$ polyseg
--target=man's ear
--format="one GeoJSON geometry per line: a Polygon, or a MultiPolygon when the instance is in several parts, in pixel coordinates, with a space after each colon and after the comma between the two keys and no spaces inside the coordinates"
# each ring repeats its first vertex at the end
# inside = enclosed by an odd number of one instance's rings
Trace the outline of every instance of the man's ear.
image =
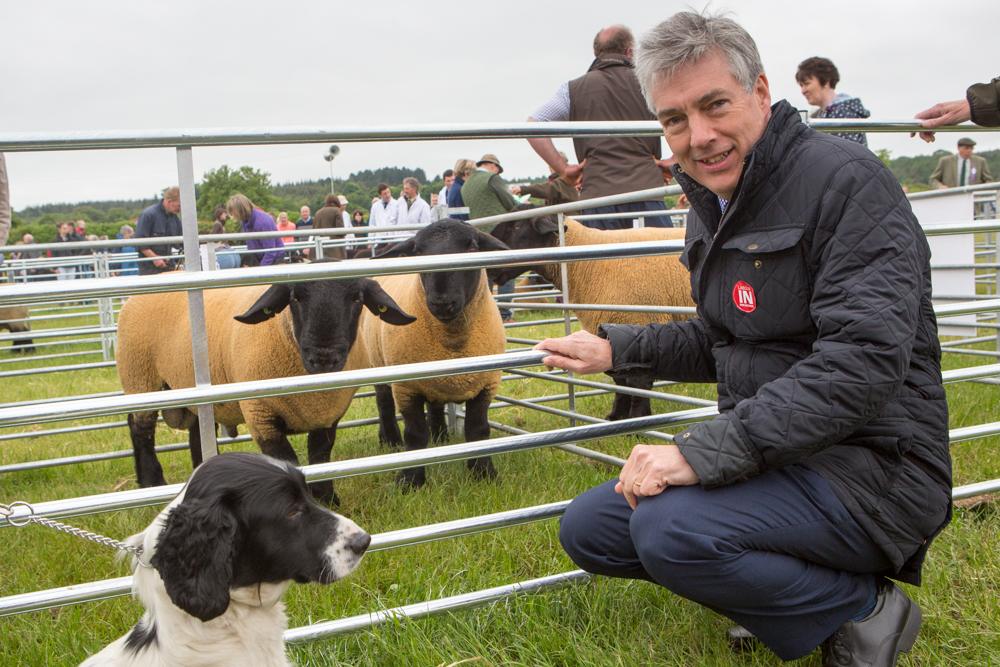
{"type": "Polygon", "coordinates": [[[403,311],[398,305],[382,288],[375,280],[367,279],[361,279],[364,305],[375,315],[387,323],[399,326],[411,324],[417,319],[403,311]]]}
{"type": "Polygon", "coordinates": [[[544,236],[550,234],[558,234],[558,223],[556,217],[547,215],[531,219],[531,223],[532,227],[537,234],[544,236]]]}
{"type": "Polygon", "coordinates": [[[510,247],[496,237],[481,230],[476,230],[476,241],[478,251],[495,251],[510,250],[510,247]]]}
{"type": "Polygon", "coordinates": [[[398,257],[411,256],[415,254],[415,242],[413,238],[407,240],[396,244],[390,247],[386,250],[378,254],[373,256],[373,259],[387,258],[392,257],[398,257]]]}
{"type": "Polygon", "coordinates": [[[284,284],[273,285],[259,297],[257,301],[243,314],[235,316],[234,319],[245,324],[256,324],[272,318],[288,306],[291,294],[290,288],[284,284]]]}

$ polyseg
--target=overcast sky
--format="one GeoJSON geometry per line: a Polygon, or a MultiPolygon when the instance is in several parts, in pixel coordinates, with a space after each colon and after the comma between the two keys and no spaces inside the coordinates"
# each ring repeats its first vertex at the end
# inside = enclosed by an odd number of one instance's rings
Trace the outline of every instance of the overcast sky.
{"type": "MultiPolygon", "coordinates": [[[[604,25],[623,22],[639,35],[686,5],[673,2],[395,2],[192,2],[42,0],[4,3],[0,61],[0,133],[236,127],[266,129],[294,126],[412,125],[425,123],[522,121],[562,83],[583,73],[592,60],[592,36],[604,25]]],[[[798,61],[817,54],[834,60],[841,73],[840,91],[859,96],[877,119],[904,119],[940,100],[962,98],[967,85],[1000,74],[1000,49],[996,41],[1000,2],[988,0],[881,2],[845,0],[833,3],[779,1],[735,2],[713,2],[714,10],[728,10],[757,40],[775,99],[786,98],[801,109],[807,107],[793,78],[798,61]]],[[[177,180],[173,149],[7,153],[13,208],[52,202],[149,197],[177,180]]],[[[384,166],[421,167],[431,176],[453,165],[456,158],[496,152],[510,177],[541,175],[548,170],[522,139],[481,141],[344,144],[334,166],[338,178],[362,169],[384,166]]],[[[194,149],[195,177],[221,165],[251,165],[270,173],[274,183],[329,177],[324,145],[194,149]]],[[[895,156],[928,153],[940,147],[953,149],[957,135],[941,135],[933,146],[901,135],[869,134],[872,149],[889,148],[895,156]]],[[[1000,147],[1000,133],[976,135],[979,150],[1000,147]]],[[[568,139],[556,143],[571,153],[568,139]]]]}

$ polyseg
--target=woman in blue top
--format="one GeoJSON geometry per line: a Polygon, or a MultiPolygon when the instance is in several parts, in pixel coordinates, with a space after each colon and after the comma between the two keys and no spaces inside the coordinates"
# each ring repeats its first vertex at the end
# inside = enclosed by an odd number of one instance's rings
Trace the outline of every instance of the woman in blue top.
{"type": "MultiPolygon", "coordinates": [[[[241,224],[241,228],[244,233],[254,232],[277,231],[277,227],[273,217],[255,206],[245,195],[235,194],[227,201],[226,210],[232,218],[241,224]]],[[[251,265],[267,266],[281,263],[284,259],[283,243],[279,237],[271,238],[253,238],[247,239],[246,246],[249,251],[266,251],[262,253],[251,253],[244,257],[260,258],[256,261],[244,262],[251,265]]]]}
{"type": "MultiPolygon", "coordinates": [[[[469,159],[459,159],[456,163],[454,169],[454,174],[455,178],[452,184],[448,189],[447,194],[447,204],[448,208],[457,208],[466,206],[461,195],[462,186],[467,178],[476,168],[474,162],[469,159]]],[[[469,216],[466,214],[450,214],[448,217],[459,220],[468,220],[469,216]]]]}

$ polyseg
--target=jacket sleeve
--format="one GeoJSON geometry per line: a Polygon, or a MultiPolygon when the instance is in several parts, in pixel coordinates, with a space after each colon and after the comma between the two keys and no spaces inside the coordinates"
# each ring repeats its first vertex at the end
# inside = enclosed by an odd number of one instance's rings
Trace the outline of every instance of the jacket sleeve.
{"type": "Polygon", "coordinates": [[[550,183],[545,183],[536,185],[530,184],[520,186],[522,194],[527,194],[532,197],[548,200],[553,198],[553,192],[554,186],[550,183]]]}
{"type": "Polygon", "coordinates": [[[930,185],[941,188],[947,187],[943,180],[943,174],[945,158],[940,158],[934,170],[929,179],[930,185]]]}
{"type": "Polygon", "coordinates": [[[1000,76],[987,83],[974,84],[967,89],[967,97],[970,107],[972,122],[982,126],[1000,126],[1000,76]]]}
{"type": "Polygon", "coordinates": [[[517,202],[509,191],[508,187],[505,181],[496,174],[489,179],[489,185],[506,211],[511,211],[517,206],[517,202]]]}
{"type": "Polygon", "coordinates": [[[982,164],[982,168],[980,172],[979,179],[979,183],[985,183],[994,182],[995,178],[990,171],[988,162],[983,158],[982,164]]]}
{"type": "Polygon", "coordinates": [[[598,335],[610,342],[612,349],[612,373],[641,371],[657,379],[687,382],[712,382],[717,380],[715,362],[711,353],[712,339],[702,320],[697,318],[687,321],[662,324],[630,325],[604,324],[599,327],[598,335]]]}
{"type": "Polygon", "coordinates": [[[886,168],[870,159],[858,159],[839,168],[825,189],[810,253],[815,269],[809,314],[818,332],[810,354],[794,364],[781,376],[761,386],[755,395],[738,403],[733,410],[710,421],[694,425],[675,440],[705,486],[723,485],[797,462],[843,440],[873,418],[898,391],[908,371],[915,332],[921,325],[920,305],[923,292],[929,289],[929,253],[925,239],[896,180],[886,168]]]}

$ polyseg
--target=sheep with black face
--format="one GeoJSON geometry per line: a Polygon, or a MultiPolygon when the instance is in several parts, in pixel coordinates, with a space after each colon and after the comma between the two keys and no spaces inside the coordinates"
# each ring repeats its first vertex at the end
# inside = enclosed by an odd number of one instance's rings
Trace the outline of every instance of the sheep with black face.
{"type": "MultiPolygon", "coordinates": [[[[368,365],[382,366],[503,353],[505,346],[505,332],[484,271],[476,269],[381,277],[377,280],[389,296],[417,318],[417,323],[403,330],[392,330],[381,321],[367,314],[363,317],[361,332],[368,365]]],[[[425,449],[432,437],[439,442],[447,436],[442,407],[447,402],[465,403],[464,433],[466,441],[488,439],[490,431],[487,419],[487,408],[499,389],[501,371],[419,380],[376,387],[380,424],[379,440],[392,446],[404,444],[407,450],[425,449]],[[394,417],[397,404],[403,417],[405,437],[401,435],[394,417]],[[430,416],[429,425],[424,409],[426,403],[430,416]]],[[[423,256],[509,249],[503,243],[463,222],[447,219],[435,222],[419,231],[415,236],[391,248],[377,257],[423,256]]],[[[477,478],[494,478],[497,473],[489,457],[468,459],[467,465],[477,478]]],[[[421,467],[401,471],[400,482],[417,488],[425,483],[425,469],[421,467]]]]}
{"type": "MultiPolygon", "coordinates": [[[[204,295],[212,384],[221,384],[365,368],[364,356],[355,344],[362,310],[366,307],[382,322],[394,327],[414,322],[373,279],[345,279],[209,290],[204,295]]],[[[125,393],[131,394],[195,386],[185,293],[173,293],[132,296],[122,309],[119,319],[118,371],[125,393]]],[[[215,421],[231,429],[242,422],[265,454],[297,464],[297,458],[287,435],[308,432],[308,463],[329,462],[337,424],[346,411],[356,390],[350,388],[214,404],[215,421]]],[[[139,486],[154,486],[166,483],[154,450],[156,411],[143,411],[128,415],[139,486]]],[[[162,410],[167,425],[188,430],[193,465],[201,463],[199,426],[195,407],[162,410]]],[[[337,502],[331,481],[312,483],[313,492],[322,500],[337,502]]]]}
{"type": "MultiPolygon", "coordinates": [[[[569,296],[572,303],[585,304],[624,304],[658,306],[695,306],[690,291],[690,274],[675,254],[568,263],[569,296]]],[[[682,240],[686,230],[678,228],[648,228],[613,230],[601,230],[589,228],[571,219],[566,219],[564,229],[566,246],[661,240],[682,240]]],[[[559,246],[558,223],[555,216],[547,215],[529,219],[499,223],[492,231],[493,235],[515,250],[559,246]]],[[[583,310],[574,312],[583,328],[596,335],[601,324],[645,324],[687,319],[690,315],[676,314],[583,310]]],[[[612,410],[606,417],[611,420],[651,415],[650,399],[616,394],[612,410]]],[[[532,267],[515,267],[490,270],[490,279],[501,284],[533,269],[561,289],[561,277],[558,263],[532,267]]],[[[617,385],[648,390],[652,388],[653,377],[634,372],[614,375],[617,385]]]]}

